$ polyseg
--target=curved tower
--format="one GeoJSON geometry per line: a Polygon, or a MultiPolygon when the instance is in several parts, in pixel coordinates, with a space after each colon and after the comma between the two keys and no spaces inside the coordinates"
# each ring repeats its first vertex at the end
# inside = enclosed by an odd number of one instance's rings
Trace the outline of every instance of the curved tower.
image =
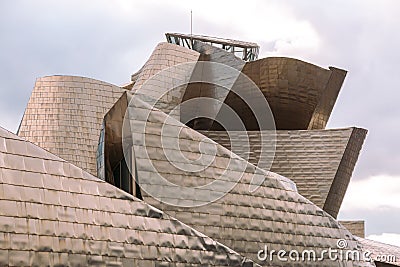
{"type": "Polygon", "coordinates": [[[89,78],[73,76],[48,76],[37,79],[19,128],[18,135],[35,144],[57,155],[71,163],[90,172],[91,174],[96,175],[96,153],[101,126],[103,118],[106,113],[114,104],[119,98],[125,90],[117,86],[104,82],[89,78]]]}

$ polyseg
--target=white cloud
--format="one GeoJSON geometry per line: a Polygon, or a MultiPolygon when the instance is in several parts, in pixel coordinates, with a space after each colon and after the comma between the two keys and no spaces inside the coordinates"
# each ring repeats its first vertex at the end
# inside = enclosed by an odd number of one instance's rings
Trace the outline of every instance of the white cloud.
{"type": "Polygon", "coordinates": [[[382,208],[400,208],[400,177],[398,176],[378,175],[380,176],[373,176],[363,180],[359,180],[351,181],[342,205],[342,210],[346,211],[359,209],[368,210],[372,210],[382,208]]]}
{"type": "Polygon", "coordinates": [[[189,11],[193,9],[194,25],[194,33],[210,35],[218,33],[202,32],[201,19],[216,25],[225,25],[228,30],[228,34],[222,37],[237,39],[242,39],[245,41],[252,41],[260,43],[274,43],[273,51],[261,50],[261,57],[269,56],[296,55],[305,55],[317,52],[320,44],[320,40],[317,31],[313,28],[312,24],[305,20],[297,18],[292,9],[286,4],[279,2],[268,2],[256,0],[249,0],[243,5],[232,5],[232,1],[221,1],[207,0],[199,2],[187,1],[175,1],[168,1],[168,5],[174,5],[179,9],[184,11],[187,10],[189,19],[189,11]]]}
{"type": "Polygon", "coordinates": [[[310,23],[303,21],[297,22],[296,28],[291,29],[295,32],[289,32],[291,31],[286,32],[291,36],[284,36],[279,38],[275,41],[274,50],[261,53],[261,56],[288,56],[299,57],[300,54],[303,57],[308,57],[312,54],[316,54],[319,49],[320,43],[319,37],[317,33],[310,23]]]}
{"type": "Polygon", "coordinates": [[[398,246],[400,247],[400,234],[388,233],[383,233],[379,235],[371,235],[367,236],[367,239],[369,239],[384,243],[393,245],[398,246]]]}

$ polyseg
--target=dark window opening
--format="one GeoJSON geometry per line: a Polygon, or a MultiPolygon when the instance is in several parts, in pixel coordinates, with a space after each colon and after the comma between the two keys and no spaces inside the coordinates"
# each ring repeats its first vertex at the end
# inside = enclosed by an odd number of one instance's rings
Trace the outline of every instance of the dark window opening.
{"type": "Polygon", "coordinates": [[[113,169],[114,185],[117,187],[131,194],[132,194],[132,176],[131,176],[128,168],[124,158],[116,165],[117,166],[113,169]]]}

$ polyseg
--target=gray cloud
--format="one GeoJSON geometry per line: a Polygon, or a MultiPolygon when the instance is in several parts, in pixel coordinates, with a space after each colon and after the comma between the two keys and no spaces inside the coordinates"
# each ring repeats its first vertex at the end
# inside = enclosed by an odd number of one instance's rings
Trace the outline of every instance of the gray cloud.
{"type": "Polygon", "coordinates": [[[137,19],[144,11],[138,10],[132,14],[121,14],[120,10],[114,13],[110,6],[110,1],[90,1],[92,5],[85,5],[80,1],[11,1],[5,2],[1,1],[0,32],[3,40],[0,44],[0,106],[0,120],[5,127],[15,131],[21,118],[36,77],[58,74],[67,74],[91,77],[117,84],[121,84],[129,81],[130,75],[142,66],[157,42],[164,41],[163,34],[170,29],[183,30],[180,22],[186,14],[178,13],[170,9],[167,17],[162,9],[146,10],[146,20],[137,19]]]}
{"type": "MultiPolygon", "coordinates": [[[[382,207],[378,209],[362,209],[342,211],[341,214],[341,219],[360,219],[365,220],[366,235],[378,234],[382,234],[383,232],[390,233],[399,233],[398,224],[400,220],[400,209],[391,207],[382,207]]],[[[375,197],[372,194],[371,197],[375,197]]]]}
{"type": "Polygon", "coordinates": [[[298,19],[308,21],[316,30],[322,41],[321,51],[309,60],[323,66],[333,65],[348,70],[348,75],[333,112],[328,127],[358,126],[369,129],[369,133],[354,175],[355,180],[378,174],[400,175],[400,167],[398,163],[400,159],[400,142],[398,138],[400,134],[400,106],[398,102],[400,98],[400,80],[398,76],[398,70],[400,39],[399,33],[400,18],[395,14],[400,7],[400,1],[346,1],[342,0],[329,4],[314,0],[308,1],[295,1],[289,0],[284,2],[298,19]]]}
{"type": "MultiPolygon", "coordinates": [[[[3,126],[15,132],[21,118],[35,80],[38,77],[57,74],[85,76],[105,81],[119,85],[129,81],[130,75],[142,66],[157,43],[165,41],[164,33],[170,31],[187,32],[189,28],[189,10],[169,9],[164,5],[138,8],[127,13],[113,1],[51,1],[47,0],[31,1],[16,1],[0,2],[0,33],[3,40],[0,44],[0,112],[0,121],[3,126]]],[[[198,18],[197,21],[205,31],[212,29],[215,32],[225,32],[225,28],[212,25],[198,18]]]]}

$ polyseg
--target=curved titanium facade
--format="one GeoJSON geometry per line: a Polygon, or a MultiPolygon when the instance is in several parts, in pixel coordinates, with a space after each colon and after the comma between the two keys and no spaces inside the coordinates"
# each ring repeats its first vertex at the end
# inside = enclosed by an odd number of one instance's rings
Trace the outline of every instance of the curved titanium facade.
{"type": "Polygon", "coordinates": [[[258,266],[234,251],[164,213],[54,155],[0,128],[0,266],[249,266],[258,266]]]}
{"type": "Polygon", "coordinates": [[[354,235],[358,237],[365,238],[365,221],[344,221],[340,220],[339,223],[341,224],[347,229],[354,235]]]}
{"type": "MultiPolygon", "coordinates": [[[[257,253],[266,243],[270,247],[289,248],[301,251],[312,248],[319,252],[330,247],[336,247],[335,242],[339,239],[346,239],[350,249],[358,249],[358,245],[351,233],[344,228],[332,217],[295,191],[290,180],[280,179],[277,175],[259,170],[258,174],[264,181],[256,191],[249,193],[249,186],[252,182],[253,175],[257,167],[240,158],[218,144],[214,143],[196,131],[189,128],[170,118],[169,122],[179,133],[179,147],[170,146],[163,142],[159,132],[150,129],[161,129],[164,121],[168,115],[155,109],[150,112],[149,117],[144,116],[146,107],[141,100],[134,98],[130,103],[128,112],[132,112],[129,123],[132,133],[135,167],[140,187],[145,188],[156,187],[161,199],[174,198],[168,200],[178,205],[169,205],[157,200],[145,190],[142,190],[143,200],[166,212],[174,217],[258,263],[274,266],[279,266],[279,260],[265,263],[257,260],[257,253]],[[188,196],[181,192],[171,195],[166,194],[173,190],[173,186],[159,184],[155,178],[160,175],[172,183],[188,187],[194,187],[208,184],[218,179],[223,171],[231,173],[231,178],[241,166],[246,166],[242,177],[231,191],[216,201],[200,207],[186,208],[179,204],[191,199],[195,205],[199,196],[195,194],[188,196]],[[193,149],[199,147],[201,141],[203,151],[211,151],[214,144],[217,149],[216,156],[213,162],[200,172],[185,172],[177,168],[178,161],[174,162],[164,154],[173,155],[181,152],[188,158],[195,158],[200,153],[193,149]],[[140,129],[134,126],[147,122],[149,128],[146,128],[145,141],[137,136],[141,134],[140,129]],[[147,162],[147,156],[151,161],[151,167],[147,162]]],[[[340,266],[341,262],[331,262],[327,260],[314,265],[307,263],[308,266],[340,266]]],[[[353,261],[354,266],[363,266],[362,262],[353,261]]],[[[204,196],[215,193],[212,189],[209,193],[205,192],[204,196]]],[[[168,135],[169,139],[178,138],[168,135]]],[[[168,144],[173,144],[174,140],[170,140],[168,144]]]]}
{"type": "MultiPolygon", "coordinates": [[[[158,44],[152,53],[148,60],[138,73],[136,73],[132,76],[135,80],[132,90],[136,91],[150,78],[162,70],[179,64],[189,62],[193,62],[197,61],[200,55],[199,53],[190,49],[175,45],[163,42],[158,44]]],[[[151,92],[145,92],[148,94],[151,96],[151,92]]]]}
{"type": "MultiPolygon", "coordinates": [[[[167,113],[170,113],[172,108],[179,104],[186,89],[186,85],[180,86],[176,86],[176,84],[185,81],[186,77],[191,74],[192,68],[180,70],[179,64],[188,63],[194,65],[194,63],[198,61],[200,53],[190,49],[183,47],[167,43],[159,43],[152,53],[148,60],[140,71],[131,76],[135,81],[131,91],[141,95],[143,99],[147,99],[147,102],[157,102],[156,107],[167,113]],[[169,74],[167,76],[158,74],[163,70],[169,74]]],[[[173,114],[169,115],[179,118],[180,114],[179,109],[173,114]]]]}
{"type": "MultiPolygon", "coordinates": [[[[299,193],[336,218],[342,202],[355,165],[364,140],[367,132],[366,130],[357,128],[348,128],[344,129],[283,131],[279,130],[274,133],[266,133],[276,140],[276,149],[274,159],[270,170],[291,179],[296,183],[299,193]]],[[[242,147],[242,151],[237,151],[238,156],[248,157],[249,162],[257,165],[261,146],[260,131],[250,131],[248,132],[233,132],[238,139],[249,137],[249,147],[242,147]],[[249,150],[251,154],[247,154],[249,150]]],[[[199,131],[203,134],[220,144],[230,149],[230,139],[227,133],[222,131],[199,131]]],[[[265,167],[258,165],[259,169],[265,167]]]]}
{"type": "MultiPolygon", "coordinates": [[[[266,58],[250,62],[243,61],[221,49],[196,41],[192,48],[201,54],[198,60],[225,64],[245,74],[258,86],[266,98],[273,113],[277,130],[308,130],[325,128],[347,72],[333,67],[326,69],[296,59],[279,57],[266,58]]],[[[217,99],[230,107],[245,121],[247,130],[259,130],[258,126],[249,107],[234,93],[225,94],[215,85],[203,83],[194,83],[188,85],[182,101],[186,101],[192,98],[201,97],[208,97],[217,99]]],[[[193,124],[194,129],[205,130],[223,130],[211,122],[198,118],[193,124]]],[[[241,90],[249,90],[240,84],[233,84],[232,86],[241,90]]],[[[205,109],[212,107],[198,107],[205,109]]]]}
{"type": "Polygon", "coordinates": [[[103,117],[125,90],[121,88],[108,83],[88,78],[72,76],[50,76],[37,79],[18,131],[18,135],[35,144],[90,172],[91,174],[96,175],[96,152],[99,138],[99,134],[103,117]]]}
{"type": "MultiPolygon", "coordinates": [[[[328,70],[306,62],[291,58],[277,57],[270,57],[251,62],[247,62],[242,71],[258,85],[268,101],[275,118],[276,129],[281,130],[293,130],[324,129],[328,120],[346,74],[346,71],[335,68],[331,68],[328,70]]],[[[238,100],[232,95],[231,99],[227,98],[227,103],[231,103],[233,107],[238,100]]]]}

